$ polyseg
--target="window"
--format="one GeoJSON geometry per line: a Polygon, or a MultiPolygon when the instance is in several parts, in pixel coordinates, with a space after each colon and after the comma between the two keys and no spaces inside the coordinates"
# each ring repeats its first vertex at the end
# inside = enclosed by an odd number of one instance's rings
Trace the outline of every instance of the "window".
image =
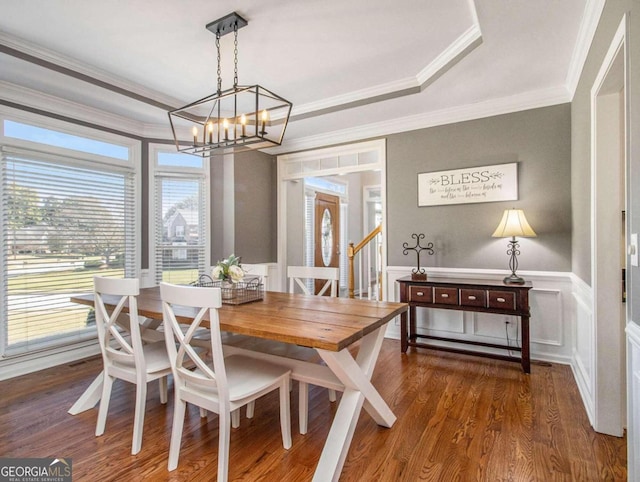
{"type": "Polygon", "coordinates": [[[152,156],[155,160],[154,177],[153,201],[155,220],[154,246],[155,254],[155,273],[154,277],[156,284],[164,281],[173,283],[184,284],[197,280],[200,273],[207,273],[209,264],[208,257],[208,191],[207,160],[195,156],[165,151],[158,147],[152,149],[152,156]]]}
{"type": "MultiPolygon", "coordinates": [[[[82,156],[74,145],[68,156],[60,155],[60,148],[53,154],[9,146],[6,135],[2,149],[0,179],[2,227],[0,233],[4,248],[2,252],[2,293],[0,355],[10,356],[67,344],[96,337],[92,312],[87,308],[69,302],[71,296],[92,291],[94,275],[118,277],[135,276],[137,263],[135,226],[136,172],[131,161],[127,167],[123,163],[95,162],[99,155],[92,151],[82,156]]],[[[20,124],[25,139],[29,137],[29,125],[20,124]]],[[[11,129],[11,122],[4,120],[5,134],[11,129]]],[[[47,129],[32,126],[34,132],[41,134],[47,129]]]]}
{"type": "Polygon", "coordinates": [[[76,150],[85,153],[90,153],[110,157],[121,160],[129,160],[129,151],[127,147],[74,135],[68,134],[54,130],[8,120],[4,120],[4,136],[30,141],[36,143],[76,150]]]}

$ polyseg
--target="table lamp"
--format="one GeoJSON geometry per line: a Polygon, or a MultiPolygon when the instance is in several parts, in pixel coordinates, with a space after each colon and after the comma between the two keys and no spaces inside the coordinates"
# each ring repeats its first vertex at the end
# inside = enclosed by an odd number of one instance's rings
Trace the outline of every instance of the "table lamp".
{"type": "Polygon", "coordinates": [[[520,254],[519,247],[516,237],[536,237],[536,234],[527,221],[523,210],[519,209],[508,209],[504,211],[503,216],[492,237],[510,237],[507,253],[510,257],[509,266],[511,270],[511,275],[504,278],[504,283],[509,284],[522,284],[526,281],[516,274],[518,266],[517,256],[520,254]]]}

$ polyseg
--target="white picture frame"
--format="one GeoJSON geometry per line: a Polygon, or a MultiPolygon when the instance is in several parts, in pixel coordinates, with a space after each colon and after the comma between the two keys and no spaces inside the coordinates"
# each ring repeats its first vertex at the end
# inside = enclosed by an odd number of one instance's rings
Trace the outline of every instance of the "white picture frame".
{"type": "Polygon", "coordinates": [[[442,205],[477,203],[518,200],[518,163],[509,163],[460,169],[422,173],[418,173],[418,207],[442,205]]]}

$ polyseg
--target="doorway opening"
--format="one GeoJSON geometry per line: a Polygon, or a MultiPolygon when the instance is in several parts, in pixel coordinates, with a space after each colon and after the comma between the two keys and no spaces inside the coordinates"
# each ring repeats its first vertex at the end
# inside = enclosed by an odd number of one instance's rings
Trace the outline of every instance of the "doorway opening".
{"type": "MultiPolygon", "coordinates": [[[[381,223],[385,216],[384,170],[386,162],[384,139],[305,152],[278,157],[278,263],[282,286],[286,286],[285,274],[287,265],[326,266],[338,266],[340,270],[339,296],[348,296],[348,276],[347,247],[349,242],[358,243],[367,234],[362,232],[370,222],[368,215],[371,195],[367,190],[377,185],[375,212],[381,223]]],[[[384,283],[384,267],[386,263],[386,253],[382,252],[375,266],[379,271],[380,286],[384,283]]],[[[364,281],[358,291],[366,289],[364,281]]]]}

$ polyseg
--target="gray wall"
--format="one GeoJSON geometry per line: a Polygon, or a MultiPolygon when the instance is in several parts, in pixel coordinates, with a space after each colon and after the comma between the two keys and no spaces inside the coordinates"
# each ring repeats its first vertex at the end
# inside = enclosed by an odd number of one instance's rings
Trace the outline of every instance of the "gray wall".
{"type": "MultiPolygon", "coordinates": [[[[608,49],[625,12],[629,13],[630,26],[628,31],[629,67],[628,82],[630,142],[627,179],[627,216],[629,232],[636,233],[640,231],[640,188],[637,173],[640,168],[640,90],[640,0],[608,0],[606,4],[580,78],[572,104],[572,199],[573,213],[572,258],[573,272],[587,283],[591,285],[591,242],[590,189],[591,169],[590,150],[591,146],[590,107],[590,91],[608,49]]],[[[636,314],[640,309],[640,274],[638,268],[634,267],[629,271],[630,281],[627,287],[627,295],[630,302],[631,319],[640,324],[640,315],[636,314]]]]}
{"type": "Polygon", "coordinates": [[[277,257],[277,180],[276,157],[261,152],[249,151],[236,154],[234,159],[235,203],[235,254],[242,257],[242,261],[248,263],[254,263],[275,262],[277,257]]]}
{"type": "Polygon", "coordinates": [[[285,265],[304,265],[304,252],[305,224],[304,220],[305,214],[305,185],[303,180],[294,180],[285,182],[287,205],[286,217],[287,225],[287,248],[285,265]]]}
{"type": "Polygon", "coordinates": [[[507,240],[491,237],[501,218],[504,208],[523,208],[528,220],[539,237],[521,240],[520,270],[571,271],[571,133],[570,104],[559,105],[393,135],[387,138],[387,199],[388,265],[415,266],[415,255],[403,256],[402,242],[413,244],[411,233],[425,233],[425,242],[434,241],[436,253],[421,260],[422,266],[481,269],[508,269],[508,258],[506,254],[507,240]],[[417,207],[417,174],[425,172],[473,167],[518,162],[519,199],[515,201],[423,207],[417,207]]]}

